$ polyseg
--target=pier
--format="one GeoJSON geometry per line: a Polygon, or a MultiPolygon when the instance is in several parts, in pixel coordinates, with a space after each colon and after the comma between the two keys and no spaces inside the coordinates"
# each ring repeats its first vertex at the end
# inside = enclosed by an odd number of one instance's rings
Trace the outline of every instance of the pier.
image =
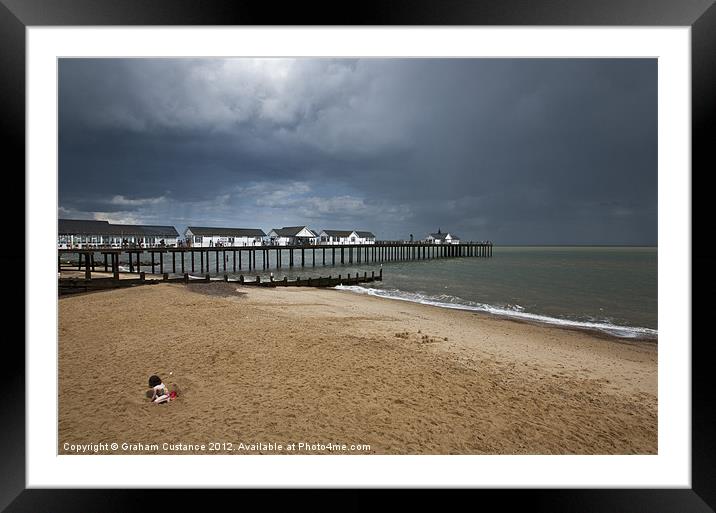
{"type": "Polygon", "coordinates": [[[112,272],[115,279],[119,278],[120,257],[128,267],[130,273],[139,273],[148,271],[152,274],[215,274],[277,269],[286,268],[367,264],[471,257],[492,258],[493,243],[430,244],[426,243],[401,243],[382,242],[374,244],[354,245],[247,246],[223,246],[208,248],[180,247],[120,248],[86,248],[58,249],[58,270],[76,270],[85,272],[85,279],[91,279],[91,272],[112,272]],[[62,263],[62,257],[69,255],[77,255],[77,263],[62,263]]]}

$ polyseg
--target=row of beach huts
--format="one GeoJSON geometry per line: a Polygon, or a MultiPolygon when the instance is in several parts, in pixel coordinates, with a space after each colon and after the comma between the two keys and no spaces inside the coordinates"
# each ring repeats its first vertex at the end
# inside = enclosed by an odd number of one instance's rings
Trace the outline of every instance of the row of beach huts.
{"type": "MultiPolygon", "coordinates": [[[[274,246],[359,245],[376,244],[376,237],[371,231],[353,230],[317,230],[302,226],[275,228],[266,233],[259,228],[232,228],[188,226],[182,235],[172,226],[115,224],[100,220],[58,219],[58,249],[102,247],[120,248],[125,247],[201,247],[274,246]]],[[[419,242],[437,244],[457,244],[461,241],[453,234],[439,230],[438,232],[429,234],[419,242]]]]}

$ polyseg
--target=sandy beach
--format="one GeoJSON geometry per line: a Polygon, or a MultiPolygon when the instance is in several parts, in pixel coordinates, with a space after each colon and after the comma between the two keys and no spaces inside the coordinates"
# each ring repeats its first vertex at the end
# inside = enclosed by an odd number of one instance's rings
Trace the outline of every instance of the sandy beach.
{"type": "Polygon", "coordinates": [[[592,333],[512,321],[482,314],[359,295],[340,290],[295,288],[259,289],[224,283],[162,284],[68,296],[59,300],[59,454],[75,454],[81,444],[118,443],[120,448],[100,454],[190,454],[205,453],[258,454],[657,454],[657,343],[615,340],[592,333]],[[179,386],[182,394],[169,405],[153,405],[145,398],[148,377],[154,373],[179,386]],[[180,444],[206,445],[203,450],[184,450],[180,444]],[[330,450],[309,444],[330,444],[349,448],[330,450]],[[290,443],[307,443],[303,450],[287,449],[290,443]],[[141,444],[122,450],[122,443],[141,444]]]}

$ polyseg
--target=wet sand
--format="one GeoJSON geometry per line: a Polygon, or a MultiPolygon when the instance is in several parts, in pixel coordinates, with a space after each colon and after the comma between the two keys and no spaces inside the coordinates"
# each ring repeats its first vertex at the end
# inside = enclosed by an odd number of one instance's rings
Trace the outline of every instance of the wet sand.
{"type": "Polygon", "coordinates": [[[609,339],[591,333],[506,320],[482,314],[366,296],[336,290],[297,288],[258,289],[217,282],[146,286],[65,297],[59,300],[59,454],[72,454],[78,451],[64,444],[119,443],[118,450],[100,450],[99,454],[330,454],[657,454],[657,343],[609,339]],[[148,377],[155,373],[180,387],[180,398],[166,405],[151,405],[145,395],[148,377]],[[123,450],[122,443],[138,444],[123,450]],[[371,447],[350,449],[351,444],[371,447]]]}

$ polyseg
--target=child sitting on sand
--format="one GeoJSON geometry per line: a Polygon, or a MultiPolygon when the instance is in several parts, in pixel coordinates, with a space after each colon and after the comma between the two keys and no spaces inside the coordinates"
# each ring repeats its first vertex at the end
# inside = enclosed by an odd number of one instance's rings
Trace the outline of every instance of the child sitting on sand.
{"type": "Polygon", "coordinates": [[[168,403],[168,402],[176,397],[176,391],[170,391],[168,387],[163,383],[160,377],[156,375],[152,375],[149,379],[149,386],[151,390],[147,390],[147,397],[149,397],[153,403],[160,404],[168,403]]]}

